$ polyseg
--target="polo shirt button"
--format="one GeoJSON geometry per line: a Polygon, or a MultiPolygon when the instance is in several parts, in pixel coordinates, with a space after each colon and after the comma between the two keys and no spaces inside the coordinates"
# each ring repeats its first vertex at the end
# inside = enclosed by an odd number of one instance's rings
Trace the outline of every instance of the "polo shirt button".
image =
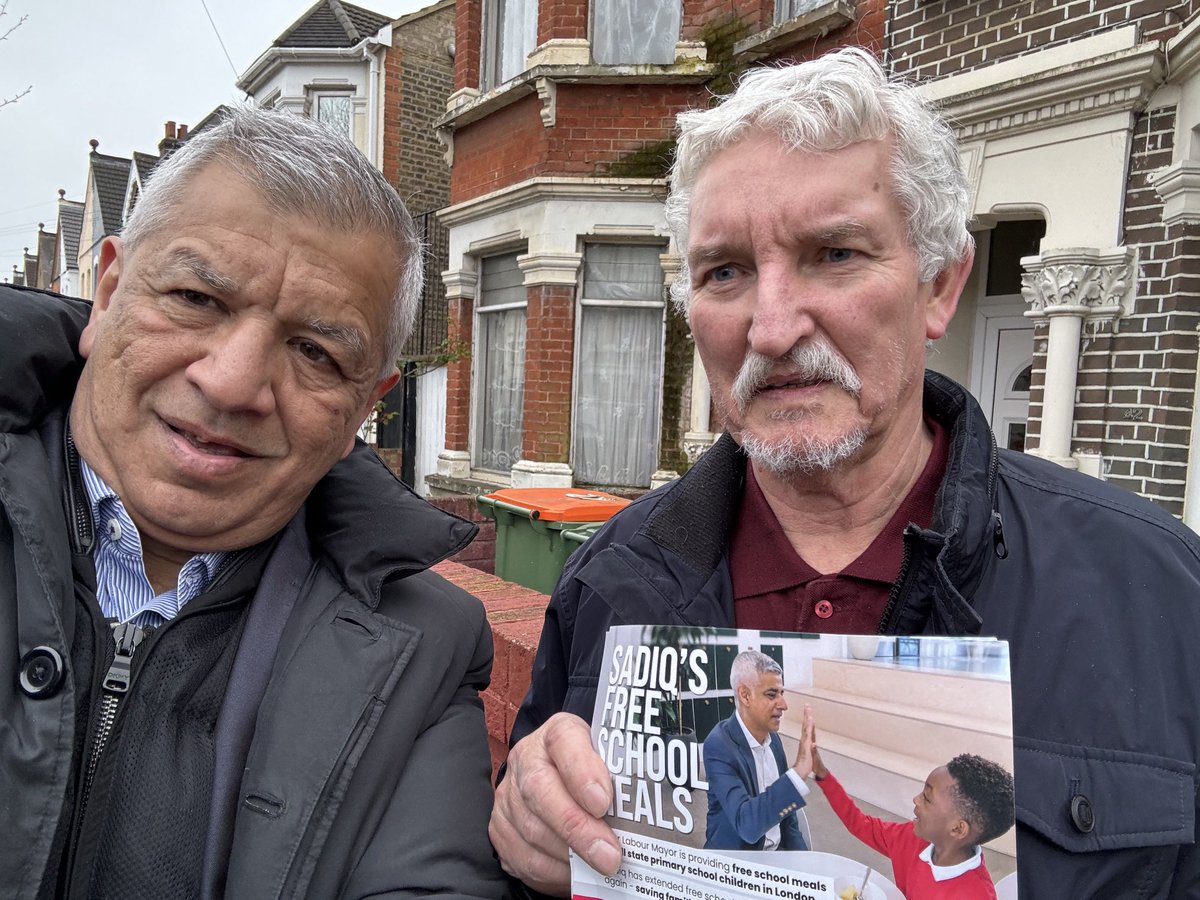
{"type": "Polygon", "coordinates": [[[830,618],[834,612],[834,608],[831,602],[827,600],[821,600],[815,604],[815,612],[817,616],[823,619],[830,618]]]}
{"type": "Polygon", "coordinates": [[[1094,811],[1089,799],[1080,793],[1071,798],[1070,806],[1071,818],[1076,828],[1082,833],[1086,834],[1093,831],[1095,818],[1094,811]]]}

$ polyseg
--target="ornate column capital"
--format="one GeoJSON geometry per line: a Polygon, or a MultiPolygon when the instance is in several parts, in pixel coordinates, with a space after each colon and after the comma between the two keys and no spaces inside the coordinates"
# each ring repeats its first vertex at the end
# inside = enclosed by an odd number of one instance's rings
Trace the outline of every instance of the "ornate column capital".
{"type": "Polygon", "coordinates": [[[1031,317],[1044,317],[1068,315],[1092,319],[1109,318],[1118,319],[1131,311],[1136,283],[1136,252],[1133,248],[1120,247],[1104,251],[1091,248],[1070,248],[1045,251],[1038,256],[1023,258],[1022,295],[1031,308],[1024,315],[1031,317]]]}

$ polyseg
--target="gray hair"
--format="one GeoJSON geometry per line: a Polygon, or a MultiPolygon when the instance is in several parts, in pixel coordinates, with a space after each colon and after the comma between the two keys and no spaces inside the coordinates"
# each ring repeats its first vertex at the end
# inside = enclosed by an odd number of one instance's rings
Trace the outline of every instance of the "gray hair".
{"type": "Polygon", "coordinates": [[[774,133],[789,149],[807,152],[830,152],[864,141],[890,139],[892,146],[891,173],[897,198],[907,217],[907,237],[917,256],[920,280],[930,282],[948,265],[966,258],[972,240],[966,226],[970,216],[968,186],[960,164],[955,135],[940,115],[907,84],[888,79],[876,58],[860,47],[837,50],[812,61],[781,68],[758,68],[744,74],[736,91],[715,108],[682,112],[678,117],[680,132],[665,215],[683,259],[683,266],[672,287],[672,296],[679,309],[685,312],[691,287],[686,255],[692,190],[698,175],[714,154],[742,140],[752,128],[774,133]]]}
{"type": "Polygon", "coordinates": [[[764,673],[777,673],[782,678],[783,671],[780,665],[770,657],[758,650],[747,650],[738,654],[731,664],[730,677],[730,684],[735,693],[742,684],[755,685],[764,673]]]}
{"type": "Polygon", "coordinates": [[[394,245],[401,276],[395,290],[384,350],[383,376],[390,372],[415,320],[424,281],[423,249],[410,215],[396,191],[347,137],[340,135],[316,120],[284,111],[245,106],[229,108],[218,123],[197,133],[155,168],[121,233],[124,243],[131,250],[153,233],[161,232],[187,211],[177,207],[177,198],[193,178],[210,163],[229,169],[262,195],[273,210],[281,214],[306,216],[329,228],[347,232],[376,232],[394,245]]]}

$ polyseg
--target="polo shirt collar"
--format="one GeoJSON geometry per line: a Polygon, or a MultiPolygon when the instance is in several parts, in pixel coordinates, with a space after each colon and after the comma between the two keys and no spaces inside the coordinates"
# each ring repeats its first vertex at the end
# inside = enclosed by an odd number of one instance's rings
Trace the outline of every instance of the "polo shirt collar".
{"type": "Polygon", "coordinates": [[[950,866],[940,866],[932,863],[932,843],[919,853],[919,859],[929,865],[935,882],[947,881],[964,874],[977,868],[983,864],[982,848],[977,845],[974,849],[974,854],[969,858],[961,863],[950,866]]]}

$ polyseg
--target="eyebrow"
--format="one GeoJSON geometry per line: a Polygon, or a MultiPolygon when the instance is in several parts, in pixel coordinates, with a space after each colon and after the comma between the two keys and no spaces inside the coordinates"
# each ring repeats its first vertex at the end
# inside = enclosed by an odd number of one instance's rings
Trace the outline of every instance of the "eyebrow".
{"type": "Polygon", "coordinates": [[[366,355],[366,339],[363,333],[356,328],[313,317],[306,321],[306,326],[318,334],[342,344],[354,353],[361,357],[366,355]]]}
{"type": "Polygon", "coordinates": [[[217,271],[204,259],[194,252],[185,248],[180,248],[171,252],[169,268],[181,268],[191,273],[211,289],[217,292],[228,294],[236,293],[240,287],[239,283],[234,279],[217,271]]]}
{"type": "MultiPolygon", "coordinates": [[[[841,240],[852,239],[870,238],[873,232],[866,224],[854,219],[848,219],[812,229],[800,229],[793,233],[799,240],[819,243],[823,245],[834,244],[841,240]]],[[[685,255],[690,267],[706,262],[730,258],[739,254],[744,244],[727,241],[719,240],[710,243],[697,245],[685,255]]]]}
{"type": "Polygon", "coordinates": [[[819,241],[826,244],[849,238],[859,238],[869,234],[869,229],[860,222],[853,220],[848,220],[816,232],[816,236],[819,241]]]}

